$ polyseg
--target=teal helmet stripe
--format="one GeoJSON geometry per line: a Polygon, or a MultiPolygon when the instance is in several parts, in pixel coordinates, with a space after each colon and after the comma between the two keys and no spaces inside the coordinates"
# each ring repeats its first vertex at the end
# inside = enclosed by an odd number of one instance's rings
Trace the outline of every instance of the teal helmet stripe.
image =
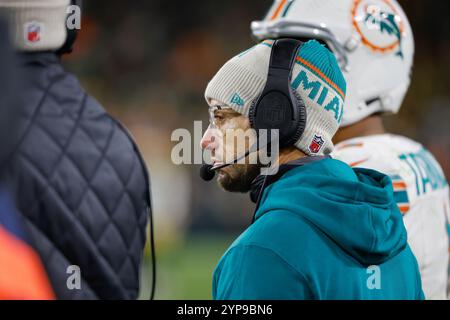
{"type": "Polygon", "coordinates": [[[296,0],[289,0],[287,4],[285,9],[282,14],[282,17],[286,17],[286,16],[288,13],[292,5],[295,1],[296,0]]]}

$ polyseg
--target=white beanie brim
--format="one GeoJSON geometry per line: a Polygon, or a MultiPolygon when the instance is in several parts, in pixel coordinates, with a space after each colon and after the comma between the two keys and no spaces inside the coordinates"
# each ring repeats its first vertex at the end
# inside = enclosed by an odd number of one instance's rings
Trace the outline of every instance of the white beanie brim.
{"type": "Polygon", "coordinates": [[[70,0],[29,0],[25,1],[19,0],[0,0],[0,15],[5,17],[8,22],[11,35],[12,44],[16,50],[23,51],[37,51],[56,50],[62,47],[66,40],[67,34],[66,26],[67,16],[67,9],[70,4],[70,0]]]}

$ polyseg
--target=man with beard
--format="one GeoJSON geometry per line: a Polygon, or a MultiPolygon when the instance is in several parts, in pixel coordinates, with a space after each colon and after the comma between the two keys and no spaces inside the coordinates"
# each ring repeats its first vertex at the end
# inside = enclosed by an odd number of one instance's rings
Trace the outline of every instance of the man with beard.
{"type": "MultiPolygon", "coordinates": [[[[447,294],[449,251],[448,223],[450,218],[449,187],[441,167],[432,154],[420,143],[404,136],[390,133],[383,123],[385,118],[398,112],[410,85],[414,51],[414,40],[412,30],[407,16],[397,1],[369,0],[311,0],[297,1],[275,0],[264,20],[252,22],[252,35],[259,40],[275,37],[312,38],[327,44],[339,61],[347,82],[347,96],[345,110],[340,127],[333,139],[337,147],[331,156],[352,166],[374,169],[386,174],[393,180],[394,197],[403,216],[408,235],[408,242],[418,261],[424,293],[427,299],[445,299],[447,294]]],[[[445,148],[441,140],[434,138],[445,148]]],[[[426,114],[433,113],[427,109],[426,114]]]]}
{"type": "Polygon", "coordinates": [[[213,295],[214,299],[424,299],[417,263],[407,243],[402,217],[393,196],[391,179],[381,173],[366,169],[353,169],[344,163],[329,157],[333,147],[332,138],[338,128],[342,118],[346,87],[346,83],[333,54],[316,41],[303,42],[292,39],[267,40],[240,54],[226,63],[208,84],[205,95],[211,114],[211,124],[201,140],[201,148],[211,150],[214,163],[210,171],[218,171],[218,182],[226,191],[250,192],[257,203],[253,222],[224,254],[214,272],[213,295]],[[279,166],[278,170],[261,174],[262,165],[248,160],[243,164],[234,161],[267,147],[261,140],[263,129],[278,132],[280,152],[275,164],[279,166]],[[246,147],[234,146],[234,131],[254,129],[245,141],[246,147]]]}

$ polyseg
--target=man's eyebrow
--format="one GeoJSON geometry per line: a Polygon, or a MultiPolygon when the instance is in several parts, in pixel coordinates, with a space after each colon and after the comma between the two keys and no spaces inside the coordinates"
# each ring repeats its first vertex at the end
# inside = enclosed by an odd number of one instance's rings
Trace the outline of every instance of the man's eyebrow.
{"type": "Polygon", "coordinates": [[[233,109],[231,108],[227,108],[225,109],[219,109],[215,110],[215,113],[220,113],[226,115],[238,115],[240,114],[233,109]]]}
{"type": "Polygon", "coordinates": [[[225,105],[217,105],[212,107],[216,109],[214,109],[214,112],[232,112],[235,110],[230,107],[225,105]]]}

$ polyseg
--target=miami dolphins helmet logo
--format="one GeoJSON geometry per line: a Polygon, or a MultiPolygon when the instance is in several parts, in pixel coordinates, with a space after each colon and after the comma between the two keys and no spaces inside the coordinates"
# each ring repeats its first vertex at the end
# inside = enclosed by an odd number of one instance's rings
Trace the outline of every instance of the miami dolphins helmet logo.
{"type": "Polygon", "coordinates": [[[389,53],[396,50],[395,55],[403,59],[402,42],[404,34],[404,28],[403,23],[395,8],[389,0],[355,0],[352,10],[353,26],[361,37],[362,43],[373,51],[381,53],[389,53]]]}

